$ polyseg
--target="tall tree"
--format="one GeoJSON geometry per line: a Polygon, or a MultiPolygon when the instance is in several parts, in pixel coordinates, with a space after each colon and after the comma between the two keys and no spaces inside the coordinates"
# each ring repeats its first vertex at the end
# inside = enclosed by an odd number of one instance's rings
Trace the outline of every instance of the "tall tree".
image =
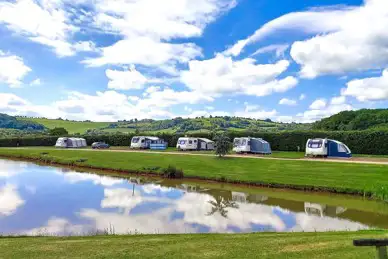
{"type": "Polygon", "coordinates": [[[215,151],[218,156],[221,157],[225,156],[230,151],[231,147],[231,145],[229,137],[224,133],[220,133],[216,135],[214,139],[215,141],[216,146],[215,151]]]}

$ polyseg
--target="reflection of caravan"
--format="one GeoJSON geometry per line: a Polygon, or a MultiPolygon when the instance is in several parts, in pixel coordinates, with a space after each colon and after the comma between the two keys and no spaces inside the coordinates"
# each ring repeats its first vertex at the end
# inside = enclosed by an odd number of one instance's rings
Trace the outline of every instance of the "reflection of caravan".
{"type": "Polygon", "coordinates": [[[310,215],[314,215],[322,217],[325,216],[336,216],[336,215],[344,213],[347,209],[342,207],[339,207],[329,206],[313,203],[305,202],[304,205],[306,214],[310,215]]]}
{"type": "Polygon", "coordinates": [[[245,193],[237,192],[232,192],[232,200],[236,202],[245,203],[247,202],[247,195],[245,193]]]}
{"type": "Polygon", "coordinates": [[[305,202],[304,205],[306,214],[310,215],[314,215],[322,217],[325,215],[324,212],[326,208],[326,205],[317,204],[313,203],[305,202]]]}
{"type": "Polygon", "coordinates": [[[268,142],[260,138],[254,138],[247,137],[243,138],[235,138],[234,141],[234,146],[233,151],[237,153],[246,153],[265,154],[270,154],[272,153],[270,145],[268,142]]]}
{"type": "Polygon", "coordinates": [[[179,137],[176,147],[179,150],[185,151],[186,150],[214,150],[214,142],[208,139],[204,138],[197,138],[185,137],[181,137],[180,139],[179,137]]]}
{"type": "Polygon", "coordinates": [[[62,137],[58,139],[55,146],[55,147],[62,148],[79,148],[86,147],[87,145],[86,140],[81,138],[72,138],[62,137]]]}
{"type": "Polygon", "coordinates": [[[338,141],[329,139],[309,139],[306,144],[306,156],[314,156],[333,157],[337,157],[350,158],[352,155],[350,149],[344,144],[338,141]]]}
{"type": "Polygon", "coordinates": [[[130,148],[135,149],[166,149],[167,147],[166,143],[162,140],[157,137],[141,136],[136,136],[132,138],[130,148]]]}

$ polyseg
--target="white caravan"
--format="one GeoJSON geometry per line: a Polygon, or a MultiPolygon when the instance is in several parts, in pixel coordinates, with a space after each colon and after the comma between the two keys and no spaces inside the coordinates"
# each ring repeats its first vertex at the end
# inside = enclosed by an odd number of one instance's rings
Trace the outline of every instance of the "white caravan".
{"type": "Polygon", "coordinates": [[[176,147],[179,150],[185,151],[186,150],[197,150],[198,148],[198,138],[182,137],[180,139],[179,137],[176,147]]]}
{"type": "Polygon", "coordinates": [[[132,138],[130,148],[135,149],[149,149],[150,147],[151,142],[159,140],[159,138],[158,137],[140,136],[136,136],[132,138]]]}

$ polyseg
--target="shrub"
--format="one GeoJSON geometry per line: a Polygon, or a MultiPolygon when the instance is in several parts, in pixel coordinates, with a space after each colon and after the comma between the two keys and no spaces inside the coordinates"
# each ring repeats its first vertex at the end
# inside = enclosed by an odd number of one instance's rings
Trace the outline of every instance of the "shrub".
{"type": "Polygon", "coordinates": [[[177,169],[176,167],[169,165],[169,167],[167,169],[163,170],[163,177],[166,178],[175,179],[179,179],[184,177],[183,171],[181,169],[177,169]]]}

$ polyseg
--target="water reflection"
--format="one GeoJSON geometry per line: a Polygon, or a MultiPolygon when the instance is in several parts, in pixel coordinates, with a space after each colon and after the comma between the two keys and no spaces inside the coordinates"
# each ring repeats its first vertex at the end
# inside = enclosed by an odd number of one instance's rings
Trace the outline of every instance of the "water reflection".
{"type": "MultiPolygon", "coordinates": [[[[0,160],[0,223],[0,234],[54,234],[58,235],[83,234],[105,231],[118,234],[133,233],[182,233],[215,232],[223,233],[265,231],[314,231],[367,229],[371,227],[388,228],[388,206],[383,204],[381,213],[356,208],[350,209],[344,204],[340,206],[329,206],[324,204],[309,202],[309,194],[304,202],[289,200],[251,191],[231,191],[219,186],[206,185],[167,180],[141,178],[137,177],[123,178],[76,172],[68,169],[45,167],[32,164],[0,160]]],[[[286,193],[280,197],[288,197],[286,193]]]]}

